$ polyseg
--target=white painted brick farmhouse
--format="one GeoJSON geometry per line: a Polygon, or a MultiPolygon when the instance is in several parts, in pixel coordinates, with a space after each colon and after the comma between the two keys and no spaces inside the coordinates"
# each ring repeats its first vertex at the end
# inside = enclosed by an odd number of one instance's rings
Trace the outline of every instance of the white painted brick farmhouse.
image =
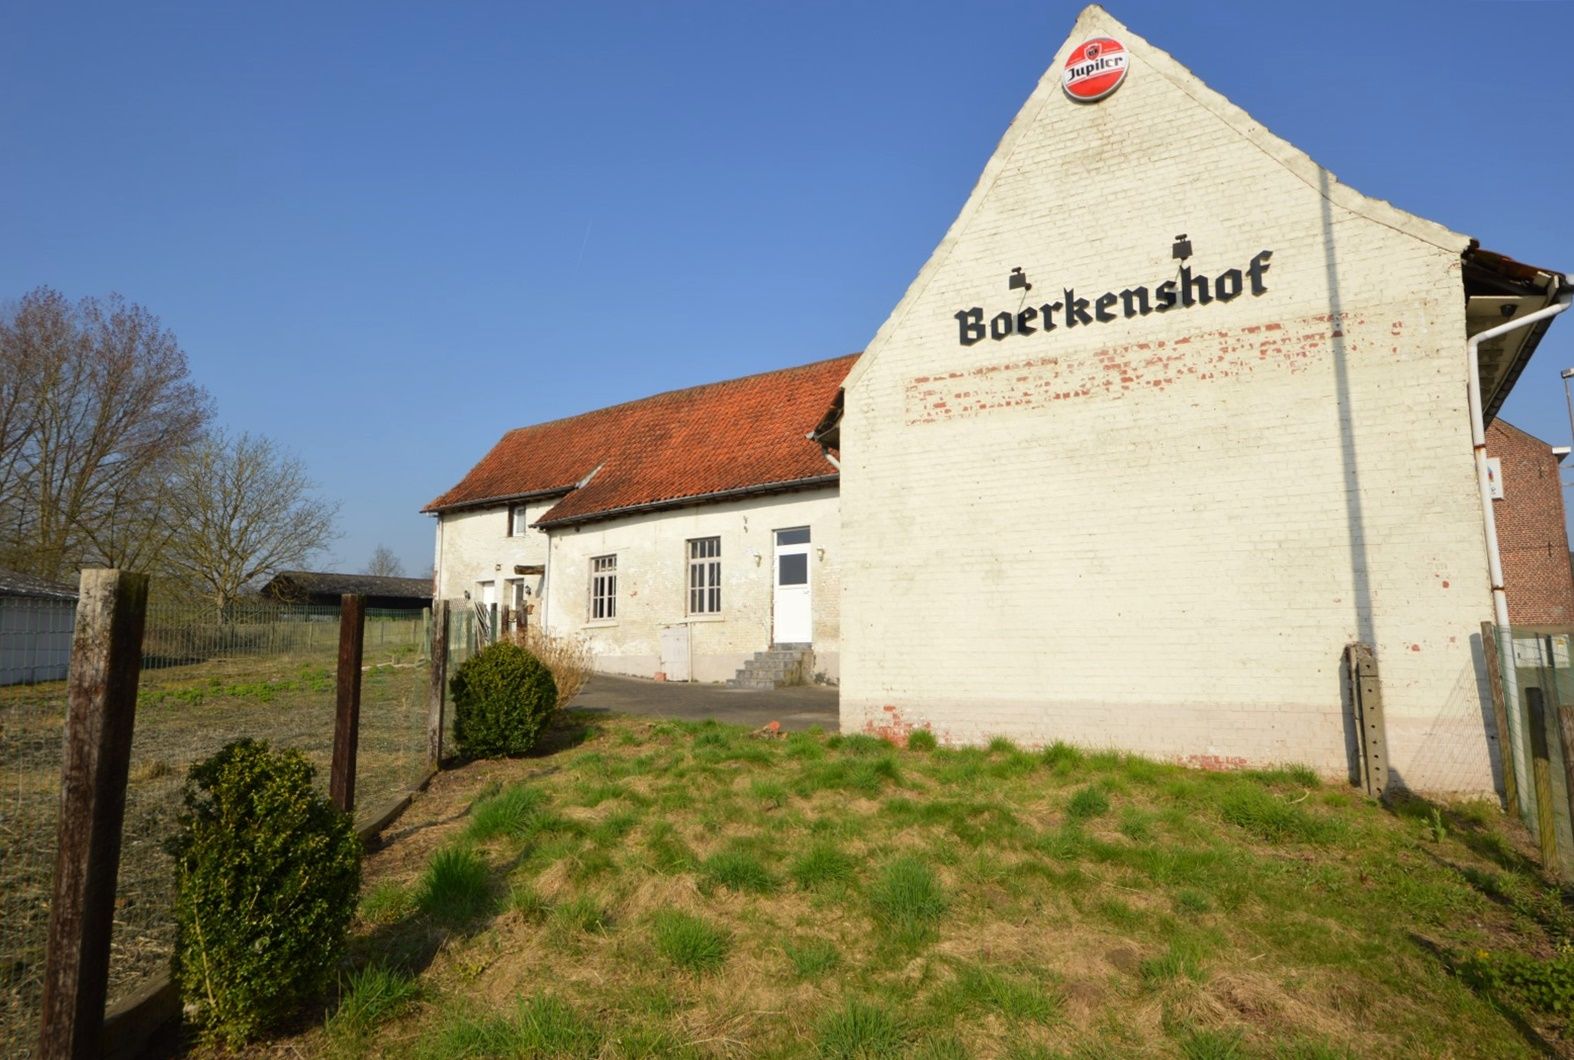
{"type": "MultiPolygon", "coordinates": [[[[510,433],[462,482],[436,500],[438,596],[521,604],[528,589],[550,631],[589,637],[601,670],[721,681],[772,641],[812,642],[818,669],[840,683],[842,728],[900,736],[920,726],[953,743],[1010,739],[1121,748],[1213,768],[1295,762],[1338,776],[1353,762],[1353,730],[1341,654],[1352,641],[1374,646],[1381,669],[1392,775],[1403,786],[1441,792],[1491,792],[1497,758],[1480,627],[1495,616],[1467,393],[1466,338],[1563,297],[1566,278],[1479,249],[1475,241],[1354,191],[1096,6],[1087,8],[1001,141],[956,220],[862,355],[678,393],[710,395],[668,426],[724,426],[725,444],[646,444],[668,427],[606,431],[595,420],[674,398],[673,394],[510,433]],[[801,547],[814,604],[802,631],[782,637],[782,551],[801,547]],[[1093,103],[1076,100],[1061,85],[1068,56],[1079,63],[1123,54],[1124,80],[1093,103]],[[695,596],[695,541],[719,548],[723,615],[695,596]],[[773,415],[740,427],[728,396],[765,378],[773,415]],[[580,422],[582,449],[557,427],[580,422]],[[795,527],[813,540],[782,545],[795,527]]],[[[1482,344],[1479,378],[1486,418],[1493,417],[1546,329],[1546,321],[1482,344]]]]}

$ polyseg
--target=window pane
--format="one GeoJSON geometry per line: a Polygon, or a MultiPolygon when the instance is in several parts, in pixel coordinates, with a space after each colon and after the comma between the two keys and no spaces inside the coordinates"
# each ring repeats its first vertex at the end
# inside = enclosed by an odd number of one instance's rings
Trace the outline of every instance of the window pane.
{"type": "Polygon", "coordinates": [[[808,563],[806,554],[798,553],[779,556],[779,563],[778,584],[783,586],[792,585],[802,585],[808,583],[808,563]]]}
{"type": "Polygon", "coordinates": [[[810,542],[810,529],[806,527],[801,527],[776,531],[776,541],[777,545],[805,544],[810,542]]]}

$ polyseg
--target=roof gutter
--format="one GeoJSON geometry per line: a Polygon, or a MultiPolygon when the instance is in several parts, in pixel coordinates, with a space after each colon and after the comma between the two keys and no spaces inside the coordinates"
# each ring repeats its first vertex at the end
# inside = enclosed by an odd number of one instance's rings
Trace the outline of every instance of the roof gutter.
{"type": "Polygon", "coordinates": [[[822,456],[834,467],[839,471],[842,469],[838,458],[831,453],[830,446],[818,438],[815,431],[805,434],[805,438],[817,444],[821,451],[822,456]]]}
{"type": "Polygon", "coordinates": [[[837,484],[839,475],[830,474],[803,479],[761,484],[637,504],[580,515],[574,515],[548,520],[539,520],[531,525],[546,530],[572,525],[667,509],[712,503],[769,493],[788,492],[837,484]]]}

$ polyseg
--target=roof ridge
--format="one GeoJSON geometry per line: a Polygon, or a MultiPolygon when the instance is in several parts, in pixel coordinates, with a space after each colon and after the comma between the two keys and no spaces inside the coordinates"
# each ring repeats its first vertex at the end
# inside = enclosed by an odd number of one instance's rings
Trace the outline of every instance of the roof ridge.
{"type": "Polygon", "coordinates": [[[595,414],[614,411],[671,396],[686,395],[716,387],[753,380],[765,377],[814,368],[840,360],[848,359],[855,360],[862,355],[862,350],[796,365],[762,371],[741,376],[666,390],[606,406],[510,428],[505,432],[504,437],[520,432],[570,421],[595,414]]]}

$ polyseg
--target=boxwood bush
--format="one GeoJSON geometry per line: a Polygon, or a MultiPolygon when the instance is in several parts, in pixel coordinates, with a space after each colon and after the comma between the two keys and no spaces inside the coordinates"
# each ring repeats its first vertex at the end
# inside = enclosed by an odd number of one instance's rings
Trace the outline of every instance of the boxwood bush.
{"type": "Polygon", "coordinates": [[[267,744],[248,739],[234,742],[191,769],[183,790],[183,808],[168,848],[176,863],[176,977],[188,1015],[206,1037],[237,1046],[283,1019],[307,1000],[320,997],[342,955],[360,884],[361,845],[349,816],[335,809],[314,785],[314,768],[298,750],[271,750],[267,744]]]}
{"type": "Polygon", "coordinates": [[[549,671],[532,653],[515,644],[500,641],[485,648],[460,665],[449,683],[454,710],[454,736],[460,753],[469,759],[526,753],[534,746],[558,702],[557,688],[549,671]]]}

